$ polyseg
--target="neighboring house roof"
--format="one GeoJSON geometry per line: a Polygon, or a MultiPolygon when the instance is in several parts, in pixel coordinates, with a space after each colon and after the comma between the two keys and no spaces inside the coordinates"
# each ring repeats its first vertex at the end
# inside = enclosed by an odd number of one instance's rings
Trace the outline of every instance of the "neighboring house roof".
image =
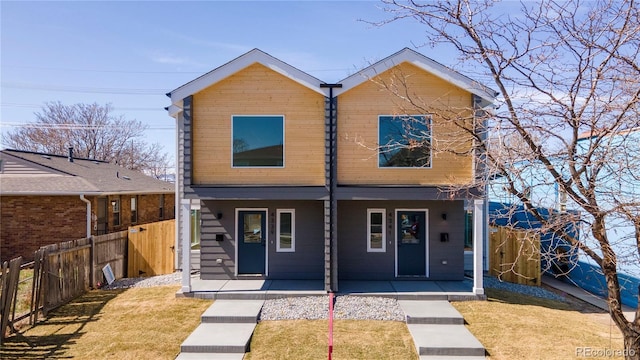
{"type": "Polygon", "coordinates": [[[334,95],[339,95],[349,90],[402,63],[407,62],[431,74],[455,85],[467,91],[480,97],[488,104],[493,102],[497,95],[497,92],[468,77],[457,72],[409,48],[405,48],[369,66],[340,81],[342,88],[335,89],[334,95]]]}
{"type": "MultiPolygon", "coordinates": [[[[183,99],[200,91],[256,63],[260,64],[310,89],[323,95],[328,96],[329,89],[319,87],[324,82],[258,49],[254,49],[233,60],[175,89],[167,94],[171,99],[171,105],[167,109],[171,117],[181,112],[183,99]]],[[[407,62],[433,75],[443,79],[483,99],[483,106],[487,106],[492,103],[497,96],[497,92],[409,48],[404,48],[398,52],[361,70],[339,82],[343,87],[334,89],[334,96],[337,96],[404,62],[407,62]]]]}
{"type": "Polygon", "coordinates": [[[175,191],[173,184],[156,179],[137,171],[127,169],[115,164],[89,159],[73,158],[73,163],[65,156],[14,150],[1,150],[0,155],[1,164],[0,179],[0,195],[93,195],[171,193],[175,191]]]}

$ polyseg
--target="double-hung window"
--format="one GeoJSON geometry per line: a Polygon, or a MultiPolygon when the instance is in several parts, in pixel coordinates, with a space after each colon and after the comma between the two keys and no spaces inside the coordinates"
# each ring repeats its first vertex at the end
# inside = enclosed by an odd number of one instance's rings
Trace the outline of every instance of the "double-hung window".
{"type": "Polygon", "coordinates": [[[284,167],[284,116],[243,116],[232,116],[232,167],[284,167]]]}
{"type": "Polygon", "coordinates": [[[385,209],[367,209],[367,252],[386,252],[385,209]]]}
{"type": "Polygon", "coordinates": [[[379,168],[422,168],[431,166],[431,120],[429,116],[425,115],[402,115],[398,116],[379,116],[379,137],[378,141],[379,151],[379,168]]]}
{"type": "Polygon", "coordinates": [[[137,196],[133,196],[130,200],[131,210],[131,223],[133,224],[137,223],[138,219],[137,202],[137,196]]]}
{"type": "Polygon", "coordinates": [[[277,209],[277,222],[276,226],[277,232],[277,252],[295,252],[295,209],[277,209]]]}

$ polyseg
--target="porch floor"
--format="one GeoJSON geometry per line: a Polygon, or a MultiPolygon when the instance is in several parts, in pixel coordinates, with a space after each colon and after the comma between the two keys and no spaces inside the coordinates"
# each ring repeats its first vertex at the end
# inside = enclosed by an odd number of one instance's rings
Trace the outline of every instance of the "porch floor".
{"type": "MultiPolygon", "coordinates": [[[[201,280],[199,274],[191,275],[191,291],[184,293],[182,289],[177,292],[176,296],[193,297],[211,299],[251,299],[262,300],[286,297],[321,296],[327,294],[322,280],[253,280],[249,279],[235,280],[201,280]]],[[[485,299],[485,295],[477,295],[472,292],[472,284],[471,280],[466,279],[459,281],[402,280],[394,281],[366,281],[344,280],[339,281],[338,295],[380,296],[394,298],[400,300],[441,300],[456,301],[485,299]]]]}

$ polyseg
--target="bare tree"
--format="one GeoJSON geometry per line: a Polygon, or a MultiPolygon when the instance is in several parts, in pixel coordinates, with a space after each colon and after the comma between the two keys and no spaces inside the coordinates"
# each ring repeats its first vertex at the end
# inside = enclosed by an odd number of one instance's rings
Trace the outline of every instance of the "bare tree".
{"type": "Polygon", "coordinates": [[[35,113],[37,121],[3,135],[2,139],[5,146],[13,149],[63,155],[67,153],[68,147],[73,147],[75,155],[82,158],[88,158],[118,163],[124,167],[147,172],[151,175],[158,175],[157,171],[168,168],[168,157],[159,143],[149,144],[144,140],[144,131],[148,128],[139,121],[126,119],[121,115],[113,115],[111,105],[85,104],[65,105],[59,102],[52,102],[44,105],[41,112],[35,113]]]}
{"type": "MultiPolygon", "coordinates": [[[[606,280],[608,306],[611,317],[624,336],[625,355],[626,359],[640,359],[640,307],[632,319],[627,319],[622,310],[619,265],[631,262],[636,268],[640,263],[640,128],[640,7],[634,1],[600,0],[584,2],[576,0],[563,1],[545,0],[515,4],[507,12],[495,1],[454,0],[425,2],[384,0],[385,10],[392,16],[378,25],[394,21],[416,21],[424,25],[426,38],[425,45],[451,47],[456,51],[461,69],[479,79],[493,83],[499,93],[499,103],[482,129],[453,110],[444,115],[461,130],[473,136],[485,173],[471,186],[482,187],[498,175],[505,191],[539,223],[541,232],[552,232],[593,261],[601,268],[606,280]],[[575,212],[544,213],[543,209],[564,200],[575,212]],[[612,230],[630,229],[625,239],[612,241],[612,230]],[[568,229],[567,224],[581,228],[580,237],[568,229]],[[544,195],[555,194],[555,200],[544,195]]],[[[399,76],[395,81],[383,84],[396,96],[428,113],[433,105],[423,103],[403,85],[399,76]]],[[[433,139],[433,154],[450,150],[433,139]]]]}

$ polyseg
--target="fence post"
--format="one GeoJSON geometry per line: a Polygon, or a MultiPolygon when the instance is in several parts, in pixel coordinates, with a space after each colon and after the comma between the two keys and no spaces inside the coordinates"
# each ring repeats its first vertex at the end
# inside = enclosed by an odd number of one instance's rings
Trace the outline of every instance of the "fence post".
{"type": "Polygon", "coordinates": [[[95,289],[95,269],[96,265],[95,254],[95,240],[93,236],[89,237],[90,243],[90,269],[89,273],[90,279],[90,287],[95,289]]]}

